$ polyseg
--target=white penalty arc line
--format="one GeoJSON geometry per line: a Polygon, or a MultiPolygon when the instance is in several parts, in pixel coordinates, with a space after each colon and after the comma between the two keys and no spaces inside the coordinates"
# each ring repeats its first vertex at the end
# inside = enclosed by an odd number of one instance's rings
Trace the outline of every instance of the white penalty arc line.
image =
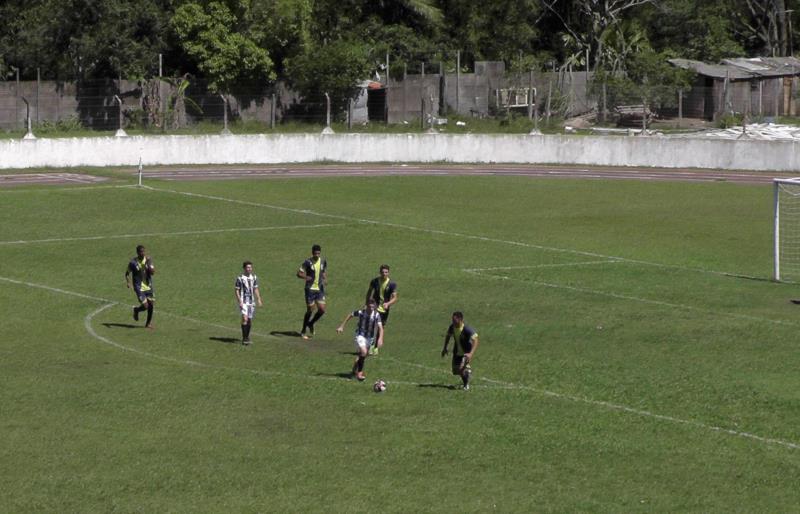
{"type": "MultiPolygon", "coordinates": [[[[99,186],[77,187],[68,187],[54,188],[52,187],[36,189],[0,189],[0,194],[42,193],[53,193],[90,191],[104,189],[117,189],[136,188],[140,186],[133,184],[128,184],[124,185],[111,185],[99,186]]],[[[4,184],[0,181],[0,186],[6,185],[18,187],[44,185],[48,186],[59,185],[52,182],[8,183],[4,184]]]]}
{"type": "Polygon", "coordinates": [[[707,274],[748,278],[755,278],[736,273],[652,262],[647,261],[578,250],[546,246],[522,242],[427,228],[382,221],[358,218],[349,216],[332,214],[310,210],[293,208],[230,198],[149,186],[142,186],[142,189],[153,191],[226,202],[243,205],[329,218],[361,223],[384,226],[414,231],[447,236],[534,249],[545,251],[605,259],[666,269],[672,269],[707,274]]]}
{"type": "MultiPolygon", "coordinates": [[[[486,378],[481,380],[509,389],[524,390],[569,401],[578,402],[639,415],[648,418],[680,424],[746,438],[765,443],[778,445],[792,449],[800,449],[800,444],[773,438],[765,437],[706,424],[696,421],[667,416],[604,401],[578,397],[535,388],[530,386],[509,383],[486,378]]],[[[37,288],[61,294],[91,300],[104,304],[84,318],[84,325],[88,333],[98,340],[117,348],[161,360],[179,364],[188,365],[210,369],[216,369],[274,376],[291,376],[278,372],[272,372],[239,368],[219,367],[194,361],[184,360],[161,356],[133,348],[128,348],[98,334],[91,325],[91,321],[95,316],[111,307],[122,303],[103,298],[38,284],[8,278],[0,276],[0,281],[37,288]]],[[[444,373],[445,371],[419,364],[406,362],[384,356],[383,359],[404,365],[426,370],[430,370],[444,373]]],[[[175,316],[193,322],[233,330],[228,327],[180,316],[175,316]]],[[[422,384],[412,382],[392,381],[392,383],[418,386],[422,384]]],[[[339,380],[332,377],[317,377],[333,380],[339,380]]],[[[261,334],[252,335],[267,337],[261,334]]]]}
{"type": "Polygon", "coordinates": [[[160,232],[133,234],[126,234],[95,236],[88,236],[57,238],[51,238],[32,240],[16,240],[0,241],[0,246],[19,245],[29,244],[104,240],[137,238],[150,237],[166,237],[225,233],[242,232],[253,232],[277,230],[317,228],[323,228],[339,226],[346,226],[345,222],[336,224],[320,224],[298,225],[233,228],[170,232],[160,232]]]}

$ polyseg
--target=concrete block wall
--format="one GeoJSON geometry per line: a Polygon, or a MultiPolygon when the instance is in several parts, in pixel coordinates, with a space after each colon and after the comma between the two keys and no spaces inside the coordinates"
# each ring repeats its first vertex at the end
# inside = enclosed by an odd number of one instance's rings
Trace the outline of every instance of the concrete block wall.
{"type": "Polygon", "coordinates": [[[387,162],[518,163],[563,164],[681,168],[700,168],[724,170],[753,170],[800,173],[800,143],[746,140],[673,139],[653,137],[599,137],[502,135],[385,134],[279,134],[273,135],[209,136],[153,136],[19,140],[0,140],[0,169],[25,168],[99,166],[135,166],[141,157],[144,165],[305,163],[322,161],[348,163],[387,162]]]}

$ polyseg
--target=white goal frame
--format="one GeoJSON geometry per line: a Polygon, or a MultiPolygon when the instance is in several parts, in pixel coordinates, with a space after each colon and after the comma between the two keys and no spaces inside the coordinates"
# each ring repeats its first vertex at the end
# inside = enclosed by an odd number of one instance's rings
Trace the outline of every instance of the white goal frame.
{"type": "MultiPolygon", "coordinates": [[[[795,186],[798,191],[797,196],[800,196],[800,177],[795,178],[777,178],[773,179],[774,211],[774,245],[773,249],[774,261],[774,280],[778,281],[782,281],[781,268],[781,240],[782,236],[781,231],[781,188],[785,186],[795,186]]],[[[797,222],[800,223],[800,218],[797,222]]]]}

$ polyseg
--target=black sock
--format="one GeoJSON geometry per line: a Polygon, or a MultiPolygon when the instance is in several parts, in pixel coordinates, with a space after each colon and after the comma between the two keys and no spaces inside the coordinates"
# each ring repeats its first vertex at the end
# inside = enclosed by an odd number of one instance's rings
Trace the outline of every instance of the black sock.
{"type": "Polygon", "coordinates": [[[242,324],[241,326],[242,338],[244,340],[248,339],[247,338],[247,326],[246,324],[242,324]]]}
{"type": "Polygon", "coordinates": [[[318,310],[308,324],[310,328],[311,327],[323,316],[325,312],[323,311],[318,310]]]}
{"type": "Polygon", "coordinates": [[[249,340],[250,333],[252,325],[251,319],[250,321],[249,319],[246,325],[244,325],[244,328],[245,338],[249,340]]]}
{"type": "Polygon", "coordinates": [[[306,329],[309,325],[309,321],[312,315],[312,312],[307,311],[304,317],[303,324],[302,332],[305,333],[306,329]]]}
{"type": "Polygon", "coordinates": [[[363,371],[364,363],[365,361],[365,357],[361,356],[358,357],[357,365],[357,369],[359,372],[363,371]]]}
{"type": "Polygon", "coordinates": [[[150,325],[152,320],[154,307],[152,303],[148,303],[147,308],[147,315],[146,326],[150,325]]]}

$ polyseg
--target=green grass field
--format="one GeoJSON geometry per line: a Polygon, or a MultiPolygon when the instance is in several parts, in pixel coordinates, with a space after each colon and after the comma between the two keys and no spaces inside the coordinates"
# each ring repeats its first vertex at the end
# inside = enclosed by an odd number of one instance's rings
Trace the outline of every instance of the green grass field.
{"type": "Polygon", "coordinates": [[[0,244],[1,372],[0,509],[5,512],[791,512],[800,506],[800,308],[787,301],[800,293],[797,286],[771,283],[771,190],[766,186],[441,176],[148,183],[151,188],[32,188],[0,191],[2,234],[0,244]],[[334,333],[345,314],[361,303],[368,283],[383,262],[389,263],[401,297],[391,316],[382,353],[366,362],[366,384],[347,379],[353,357],[352,322],[344,336],[334,333]],[[329,310],[311,343],[285,334],[299,329],[304,308],[301,281],[293,275],[314,243],[320,243],[329,262],[329,310]],[[439,353],[452,310],[462,310],[481,336],[472,391],[460,391],[439,353]],[[132,293],[124,286],[123,271],[139,242],[147,246],[157,266],[155,331],[146,331],[131,320],[132,293]],[[254,319],[253,347],[241,347],[232,285],[244,259],[253,259],[266,303],[254,319]],[[370,384],[380,377],[390,384],[387,393],[373,394],[370,384]]]}

